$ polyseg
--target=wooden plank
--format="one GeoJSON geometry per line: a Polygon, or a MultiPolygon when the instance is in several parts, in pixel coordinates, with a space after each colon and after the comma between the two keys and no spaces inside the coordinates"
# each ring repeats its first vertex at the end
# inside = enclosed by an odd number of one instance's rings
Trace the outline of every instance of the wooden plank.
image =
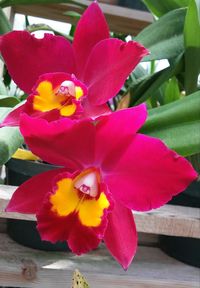
{"type": "MultiPolygon", "coordinates": [[[[170,205],[166,205],[161,208],[144,213],[137,212],[133,212],[135,219],[138,232],[142,232],[149,233],[165,235],[178,236],[200,238],[200,209],[196,208],[185,207],[170,205]]],[[[8,213],[4,212],[6,206],[14,191],[17,187],[5,185],[0,185],[0,218],[11,218],[29,220],[33,220],[36,218],[32,215],[23,214],[17,213],[8,213]]]]}
{"type": "MultiPolygon", "coordinates": [[[[147,12],[126,8],[108,4],[100,3],[100,6],[107,20],[110,27],[110,30],[119,33],[123,33],[127,34],[136,35],[142,30],[149,24],[153,22],[153,18],[151,14],[147,12]]],[[[46,4],[41,5],[18,5],[14,7],[15,13],[19,13],[27,15],[45,18],[53,20],[61,21],[74,24],[77,22],[77,18],[64,15],[65,12],[70,11],[75,11],[79,13],[83,12],[82,8],[81,8],[72,4],[52,4],[44,5],[46,4]]],[[[78,0],[81,4],[89,5],[92,1],[82,0],[83,1],[78,0]]]]}
{"type": "Polygon", "coordinates": [[[4,234],[0,234],[0,285],[19,287],[32,287],[59,288],[70,287],[72,274],[75,269],[79,269],[87,279],[91,287],[100,288],[106,287],[113,288],[153,288],[195,288],[199,287],[200,280],[199,269],[184,264],[167,256],[157,248],[139,247],[135,258],[128,271],[124,271],[109,254],[103,245],[98,249],[90,253],[78,257],[70,253],[62,252],[48,252],[40,251],[21,246],[10,239],[4,234]]]}

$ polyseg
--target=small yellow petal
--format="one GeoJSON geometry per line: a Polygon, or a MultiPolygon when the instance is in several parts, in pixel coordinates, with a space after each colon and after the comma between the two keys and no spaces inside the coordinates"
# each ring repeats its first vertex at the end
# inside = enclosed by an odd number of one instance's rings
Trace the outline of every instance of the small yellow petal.
{"type": "Polygon", "coordinates": [[[109,202],[107,199],[106,195],[102,192],[97,200],[95,199],[90,199],[84,200],[80,206],[79,207],[79,218],[81,222],[84,226],[92,227],[96,227],[100,225],[101,223],[101,219],[103,215],[104,209],[108,208],[109,206],[109,202]]]}
{"type": "Polygon", "coordinates": [[[36,90],[38,93],[38,95],[35,95],[33,99],[33,108],[38,111],[45,112],[47,112],[57,108],[58,110],[61,106],[59,99],[55,96],[52,85],[49,81],[42,81],[38,86],[36,90]]]}
{"type": "Polygon", "coordinates": [[[56,193],[50,196],[50,201],[52,205],[52,211],[58,213],[59,216],[66,216],[75,211],[80,201],[80,199],[76,191],[73,187],[73,180],[70,178],[65,178],[57,182],[58,188],[56,192],[56,193]]]}
{"type": "Polygon", "coordinates": [[[65,106],[60,109],[60,114],[63,116],[70,116],[74,114],[76,110],[76,106],[73,102],[73,104],[65,106]]]}
{"type": "Polygon", "coordinates": [[[83,95],[84,94],[82,88],[78,86],[77,87],[76,85],[75,90],[76,99],[79,100],[79,97],[80,99],[83,95]]]}

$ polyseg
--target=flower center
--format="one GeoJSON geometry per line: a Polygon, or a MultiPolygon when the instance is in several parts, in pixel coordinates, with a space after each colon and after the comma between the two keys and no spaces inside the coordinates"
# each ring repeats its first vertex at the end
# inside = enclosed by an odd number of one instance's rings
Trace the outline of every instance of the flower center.
{"type": "Polygon", "coordinates": [[[97,169],[93,168],[89,168],[84,170],[79,174],[75,177],[71,178],[68,174],[64,173],[60,175],[60,179],[56,181],[56,188],[53,194],[50,195],[51,211],[55,213],[59,216],[67,216],[73,213],[77,214],[81,224],[90,227],[98,227],[101,223],[104,211],[110,207],[110,203],[104,191],[102,191],[102,187],[104,187],[101,183],[100,174],[97,169]]]}
{"type": "Polygon", "coordinates": [[[61,93],[61,95],[71,97],[69,96],[74,97],[76,96],[75,90],[75,86],[74,82],[66,80],[67,81],[62,82],[57,92],[56,91],[56,95],[60,95],[61,93]]]}
{"type": "Polygon", "coordinates": [[[76,189],[83,193],[88,195],[92,197],[96,197],[98,194],[98,177],[97,172],[91,172],[83,176],[79,175],[77,181],[75,178],[74,186],[76,189]]]}
{"type": "Polygon", "coordinates": [[[65,117],[78,116],[82,110],[81,98],[87,94],[87,89],[84,84],[77,80],[73,75],[71,76],[67,74],[60,74],[46,74],[40,79],[38,84],[36,88],[36,92],[33,96],[33,110],[42,112],[44,113],[49,112],[55,109],[59,111],[60,116],[65,117]]]}

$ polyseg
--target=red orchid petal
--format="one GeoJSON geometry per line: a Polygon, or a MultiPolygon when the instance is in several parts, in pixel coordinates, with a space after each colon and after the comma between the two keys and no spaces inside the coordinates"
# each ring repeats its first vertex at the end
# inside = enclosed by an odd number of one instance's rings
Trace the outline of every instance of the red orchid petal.
{"type": "Polygon", "coordinates": [[[64,171],[64,169],[53,169],[55,170],[48,171],[37,175],[28,180],[21,185],[19,187],[14,193],[6,209],[7,212],[15,212],[33,214],[37,213],[38,210],[42,204],[45,195],[50,191],[51,191],[52,183],[52,179],[58,174],[64,171]]]}
{"type": "Polygon", "coordinates": [[[82,79],[83,70],[86,63],[89,55],[93,47],[100,41],[104,39],[109,38],[109,30],[104,16],[98,4],[94,2],[89,6],[83,14],[77,25],[74,37],[73,46],[75,52],[78,74],[78,78],[82,79]]]}
{"type": "Polygon", "coordinates": [[[84,107],[83,111],[82,118],[86,118],[89,117],[94,119],[102,115],[110,114],[112,112],[110,108],[109,108],[107,104],[99,105],[100,106],[95,106],[90,104],[87,98],[86,98],[83,103],[83,107],[84,107]]]}
{"type": "Polygon", "coordinates": [[[131,41],[126,43],[118,39],[105,39],[100,42],[95,46],[90,55],[84,73],[83,81],[88,87],[88,97],[91,104],[95,105],[99,105],[104,103],[116,95],[119,91],[123,85],[126,79],[143,57],[149,53],[143,46],[136,42],[131,41]]]}
{"type": "Polygon", "coordinates": [[[166,147],[161,140],[140,134],[136,134],[131,144],[125,148],[122,155],[116,160],[117,155],[111,154],[107,157],[105,165],[107,171],[111,171],[105,175],[104,180],[108,187],[114,198],[122,203],[128,208],[140,211],[145,211],[157,208],[166,203],[174,196],[183,191],[193,180],[197,178],[197,174],[188,161],[171,150],[166,147]]]}
{"type": "Polygon", "coordinates": [[[19,126],[20,116],[21,113],[24,109],[24,105],[26,104],[24,104],[22,105],[17,108],[16,108],[13,110],[8,114],[0,125],[0,127],[4,127],[8,126],[12,127],[13,126],[19,126]]]}
{"type": "Polygon", "coordinates": [[[95,148],[96,150],[96,162],[103,162],[102,166],[105,171],[108,168],[104,164],[104,159],[109,158],[110,160],[111,154],[113,159],[113,165],[119,159],[121,154],[123,155],[124,151],[132,140],[135,134],[141,127],[144,123],[146,119],[147,115],[146,104],[141,104],[141,105],[131,108],[120,110],[105,116],[100,117],[97,125],[96,140],[95,148]]]}
{"type": "Polygon", "coordinates": [[[129,266],[136,252],[137,246],[137,234],[135,225],[132,213],[130,210],[123,206],[118,203],[115,203],[113,212],[109,214],[108,219],[108,225],[104,236],[104,240],[107,247],[110,252],[113,256],[122,266],[126,271],[129,266]]]}
{"type": "Polygon", "coordinates": [[[21,117],[20,126],[20,130],[25,139],[26,143],[33,153],[39,156],[39,157],[47,162],[54,164],[69,167],[73,166],[75,170],[76,169],[81,168],[85,166],[87,167],[93,163],[94,153],[94,139],[95,127],[90,120],[77,121],[68,119],[63,119],[49,123],[46,120],[29,117],[27,114],[23,113],[21,117]]]}
{"type": "Polygon", "coordinates": [[[49,242],[55,243],[58,241],[67,241],[70,248],[75,254],[79,255],[87,252],[93,249],[97,248],[101,240],[95,232],[96,230],[82,226],[76,215],[72,213],[68,216],[59,217],[51,211],[51,206],[49,202],[47,202],[40,211],[37,215],[37,221],[38,223],[37,228],[42,240],[51,241],[49,242]]]}
{"type": "Polygon", "coordinates": [[[55,36],[50,34],[45,34],[44,39],[38,39],[29,33],[25,31],[13,31],[3,36],[0,43],[0,51],[4,59],[10,75],[19,87],[27,93],[29,94],[32,88],[40,75],[45,73],[52,72],[58,72],[75,73],[75,62],[72,48],[70,42],[64,38],[59,36],[55,36]]]}

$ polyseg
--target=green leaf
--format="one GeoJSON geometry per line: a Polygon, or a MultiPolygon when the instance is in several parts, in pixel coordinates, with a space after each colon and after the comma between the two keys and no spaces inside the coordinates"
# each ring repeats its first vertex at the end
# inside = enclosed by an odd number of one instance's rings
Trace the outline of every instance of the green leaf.
{"type": "Polygon", "coordinates": [[[185,52],[185,85],[186,93],[189,94],[196,91],[197,89],[197,84],[198,76],[200,72],[200,7],[200,0],[190,0],[189,5],[185,20],[184,32],[185,52]]]}
{"type": "Polygon", "coordinates": [[[81,14],[75,11],[67,11],[63,13],[64,15],[79,19],[81,16],[81,14]]]}
{"type": "Polygon", "coordinates": [[[1,79],[0,80],[0,95],[7,95],[8,93],[8,91],[5,85],[1,79]]]}
{"type": "Polygon", "coordinates": [[[184,7],[187,7],[188,3],[189,0],[143,0],[144,3],[151,12],[158,17],[159,17],[167,13],[172,10],[184,7]]]}
{"type": "Polygon", "coordinates": [[[4,34],[11,31],[12,30],[11,25],[3,10],[0,7],[0,35],[4,34]]]}
{"type": "Polygon", "coordinates": [[[181,54],[184,50],[183,31],[186,12],[186,9],[178,9],[170,12],[162,17],[158,20],[151,24],[140,33],[133,39],[144,45],[150,51],[150,55],[145,57],[143,61],[155,60],[164,59],[168,59],[176,57],[181,54]]]}
{"type": "Polygon", "coordinates": [[[143,80],[139,83],[130,88],[131,97],[130,106],[138,105],[139,104],[145,102],[156,90],[160,88],[162,84],[170,78],[177,74],[182,70],[183,66],[183,64],[182,57],[179,57],[174,63],[174,65],[172,65],[160,71],[155,73],[152,75],[148,76],[143,80]]]}
{"type": "Polygon", "coordinates": [[[0,165],[2,165],[6,163],[12,156],[18,148],[22,145],[23,141],[23,137],[21,135],[19,131],[19,128],[15,127],[2,127],[4,128],[0,128],[0,165]]]}
{"type": "Polygon", "coordinates": [[[20,101],[15,97],[11,97],[0,95],[0,107],[13,107],[20,103],[20,101]]]}
{"type": "Polygon", "coordinates": [[[181,94],[180,93],[178,82],[176,78],[177,77],[172,77],[167,83],[165,88],[165,92],[164,103],[165,104],[172,102],[179,99],[181,94]]]}
{"type": "MultiPolygon", "coordinates": [[[[4,164],[10,159],[17,149],[21,146],[23,142],[23,138],[20,133],[18,128],[16,127],[2,127],[4,128],[0,128],[0,165],[2,165],[4,164]]],[[[0,107],[0,122],[12,109],[10,108],[5,108],[0,107]]]]}
{"type": "Polygon", "coordinates": [[[141,130],[141,132],[149,135],[155,137],[162,139],[170,148],[176,151],[180,154],[184,156],[189,156],[200,152],[200,113],[199,109],[200,105],[200,90],[198,92],[171,103],[149,110],[149,115],[147,120],[145,124],[141,130]]]}

